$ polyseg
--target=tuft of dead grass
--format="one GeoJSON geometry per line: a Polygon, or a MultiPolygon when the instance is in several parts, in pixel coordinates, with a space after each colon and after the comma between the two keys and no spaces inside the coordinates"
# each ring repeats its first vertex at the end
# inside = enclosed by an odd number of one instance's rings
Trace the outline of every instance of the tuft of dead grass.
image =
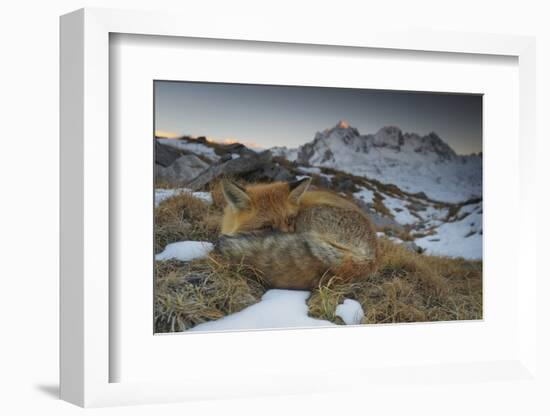
{"type": "Polygon", "coordinates": [[[482,262],[431,256],[411,252],[399,246],[382,237],[379,242],[380,250],[379,268],[375,273],[350,283],[344,283],[340,280],[330,280],[311,295],[308,301],[309,313],[313,317],[335,321],[335,308],[346,298],[352,298],[360,303],[365,313],[362,324],[409,322],[482,319],[482,262]]]}
{"type": "Polygon", "coordinates": [[[188,263],[176,261],[157,261],[155,267],[155,332],[176,332],[183,331],[203,322],[219,319],[227,315],[238,312],[246,307],[258,302],[265,291],[260,274],[246,265],[225,263],[213,256],[188,263]]]}
{"type": "Polygon", "coordinates": [[[209,205],[188,193],[181,193],[163,201],[155,210],[154,218],[155,224],[155,253],[162,251],[167,244],[184,240],[211,241],[215,239],[218,234],[221,215],[221,209],[215,204],[209,205]]]}

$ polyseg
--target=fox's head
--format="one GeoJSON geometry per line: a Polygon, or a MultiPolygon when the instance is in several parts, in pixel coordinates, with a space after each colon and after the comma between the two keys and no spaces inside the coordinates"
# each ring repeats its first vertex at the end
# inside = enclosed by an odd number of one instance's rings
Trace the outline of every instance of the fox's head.
{"type": "Polygon", "coordinates": [[[228,236],[261,231],[277,231],[288,232],[293,231],[295,218],[298,213],[301,198],[309,186],[312,178],[307,178],[292,182],[276,182],[268,184],[257,184],[243,187],[231,181],[226,180],[222,181],[222,192],[227,203],[225,208],[222,222],[221,233],[228,236]]]}

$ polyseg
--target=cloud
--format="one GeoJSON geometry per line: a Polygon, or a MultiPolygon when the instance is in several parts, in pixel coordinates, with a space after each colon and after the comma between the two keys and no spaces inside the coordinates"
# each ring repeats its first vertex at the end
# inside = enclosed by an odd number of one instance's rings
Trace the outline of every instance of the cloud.
{"type": "Polygon", "coordinates": [[[258,143],[247,141],[242,141],[230,138],[222,139],[220,139],[209,137],[206,138],[207,141],[222,144],[228,144],[241,143],[248,147],[253,148],[260,148],[263,147],[258,144],[258,143]]]}
{"type": "Polygon", "coordinates": [[[176,138],[181,136],[177,134],[169,131],[161,130],[155,130],[155,135],[156,137],[169,138],[176,138]]]}

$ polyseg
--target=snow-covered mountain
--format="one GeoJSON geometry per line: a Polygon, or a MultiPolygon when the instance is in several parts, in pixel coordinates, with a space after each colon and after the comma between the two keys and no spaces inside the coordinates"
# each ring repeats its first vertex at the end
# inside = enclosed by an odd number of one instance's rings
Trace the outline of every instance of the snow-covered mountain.
{"type": "Polygon", "coordinates": [[[302,165],[328,167],[356,175],[378,180],[383,183],[396,185],[403,190],[412,193],[422,192],[433,200],[449,202],[459,202],[482,196],[482,155],[457,155],[454,150],[435,133],[422,136],[415,133],[404,133],[397,127],[384,127],[375,134],[362,135],[356,128],[350,126],[341,120],[336,126],[316,134],[313,140],[295,149],[280,147],[271,149],[274,155],[283,156],[302,165]]]}

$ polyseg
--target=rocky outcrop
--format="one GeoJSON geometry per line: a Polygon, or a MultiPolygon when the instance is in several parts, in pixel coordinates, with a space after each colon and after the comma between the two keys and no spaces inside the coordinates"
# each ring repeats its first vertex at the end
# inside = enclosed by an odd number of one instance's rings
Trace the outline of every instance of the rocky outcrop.
{"type": "Polygon", "coordinates": [[[271,152],[267,151],[259,153],[253,152],[249,154],[228,160],[220,162],[209,167],[192,180],[185,186],[195,191],[196,190],[202,189],[207,185],[214,180],[220,177],[225,176],[233,177],[238,176],[242,176],[262,169],[272,161],[272,157],[271,152]]]}
{"type": "Polygon", "coordinates": [[[164,145],[155,140],[154,153],[155,151],[155,164],[163,167],[167,167],[171,165],[177,159],[181,156],[182,152],[176,149],[166,145],[164,145]]]}
{"type": "Polygon", "coordinates": [[[180,186],[194,178],[210,166],[207,163],[203,161],[196,156],[191,154],[182,154],[168,166],[164,166],[159,163],[155,163],[155,178],[157,182],[164,182],[172,185],[176,185],[180,186]]]}

